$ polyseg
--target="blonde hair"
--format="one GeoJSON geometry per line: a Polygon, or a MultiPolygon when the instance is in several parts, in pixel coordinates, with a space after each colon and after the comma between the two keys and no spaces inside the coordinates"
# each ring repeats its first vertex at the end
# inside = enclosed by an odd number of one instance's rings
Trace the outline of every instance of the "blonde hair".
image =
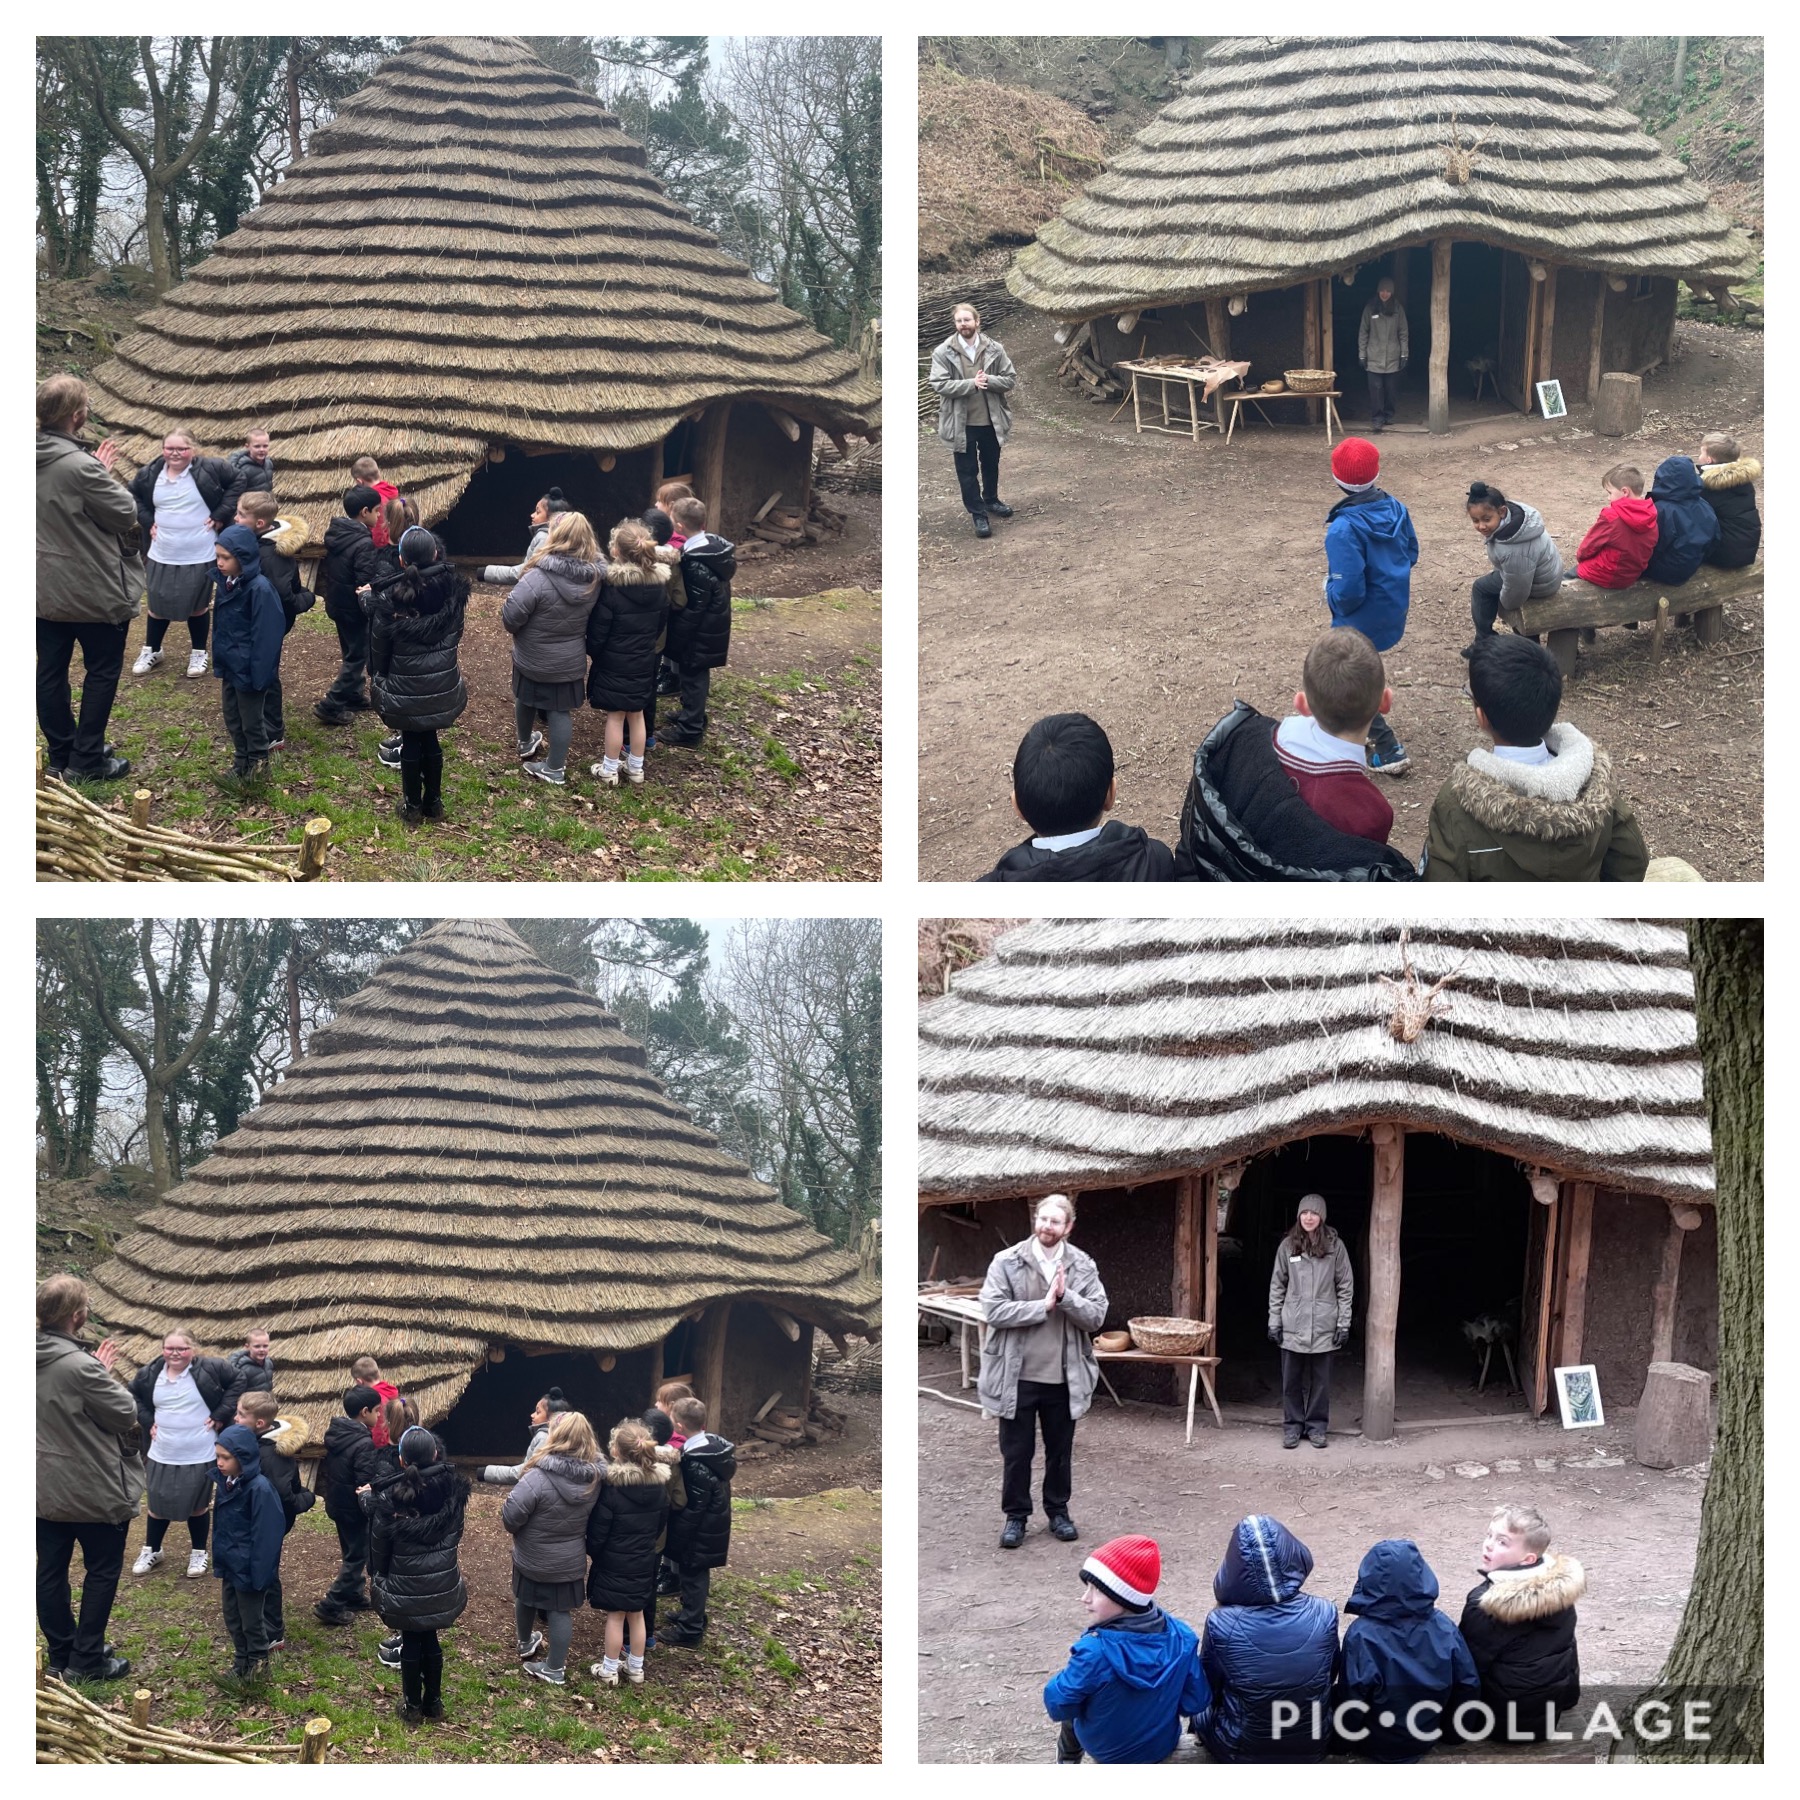
{"type": "Polygon", "coordinates": [[[689,1384],[683,1381],[664,1381],[655,1391],[655,1403],[666,1408],[675,1401],[693,1396],[693,1390],[689,1384]]]}
{"type": "Polygon", "coordinates": [[[1740,449],[1737,440],[1728,434],[1721,432],[1713,432],[1703,435],[1702,448],[1717,461],[1733,462],[1739,459],[1740,449]]]}
{"type": "Polygon", "coordinates": [[[616,1463],[628,1463],[648,1472],[656,1462],[656,1445],[649,1431],[637,1420],[627,1420],[617,1424],[610,1435],[607,1452],[608,1461],[616,1463]]]}
{"type": "Polygon", "coordinates": [[[1054,1193],[1043,1197],[1034,1206],[1032,1216],[1034,1221],[1044,1206],[1054,1203],[1061,1206],[1064,1210],[1069,1224],[1073,1225],[1076,1220],[1076,1209],[1074,1200],[1068,1194],[1054,1193]]]}
{"type": "Polygon", "coordinates": [[[707,515],[704,503],[696,498],[692,497],[675,502],[671,509],[671,519],[683,528],[689,536],[705,528],[707,515]]]}
{"type": "Polygon", "coordinates": [[[376,1378],[380,1377],[380,1367],[376,1358],[368,1354],[362,1354],[353,1359],[348,1366],[348,1373],[359,1381],[363,1380],[365,1374],[376,1378]]]}
{"type": "Polygon", "coordinates": [[[383,1420],[390,1442],[397,1446],[404,1430],[421,1422],[420,1410],[416,1401],[409,1396],[399,1395],[384,1403],[383,1420]]]}
{"type": "Polygon", "coordinates": [[[68,1273],[60,1273],[45,1280],[36,1293],[36,1321],[39,1330],[50,1330],[69,1323],[89,1306],[88,1290],[80,1278],[68,1273]]]}
{"type": "Polygon", "coordinates": [[[279,1414],[279,1403],[272,1392],[259,1390],[243,1394],[238,1402],[241,1408],[259,1420],[273,1421],[279,1414]]]}
{"type": "MultiPolygon", "coordinates": [[[[353,479],[362,482],[365,475],[376,477],[380,477],[380,465],[372,455],[362,454],[350,461],[348,471],[353,479]]],[[[365,482],[364,485],[372,485],[372,482],[365,482]]]]}
{"type": "Polygon", "coordinates": [[[38,429],[45,430],[70,422],[89,405],[89,395],[85,383],[72,374],[62,373],[51,377],[38,388],[36,396],[36,418],[38,429]]]}
{"type": "Polygon", "coordinates": [[[970,311],[978,326],[981,321],[981,314],[979,309],[973,302],[958,302],[952,311],[953,322],[956,313],[965,310],[970,311]]]}
{"type": "Polygon", "coordinates": [[[404,530],[420,523],[420,512],[416,501],[408,496],[397,496],[384,504],[383,519],[390,541],[396,546],[404,530]]]}
{"type": "Polygon", "coordinates": [[[632,564],[646,571],[653,569],[658,561],[656,544],[648,529],[636,521],[625,521],[614,528],[609,538],[608,554],[611,561],[632,564]]]}
{"type": "MultiPolygon", "coordinates": [[[[600,551],[592,525],[585,515],[577,511],[567,511],[551,517],[544,540],[537,551],[528,558],[523,566],[528,571],[553,555],[588,564],[597,564],[600,559],[600,551]]],[[[600,574],[596,571],[593,586],[597,588],[600,574]]]]}
{"type": "Polygon", "coordinates": [[[1644,490],[1644,480],[1641,472],[1636,466],[1621,462],[1610,467],[1602,477],[1603,486],[1620,489],[1640,498],[1644,490]]]}
{"type": "Polygon", "coordinates": [[[1495,1509],[1489,1525],[1500,1524],[1507,1533],[1519,1535],[1528,1549],[1540,1555],[1551,1542],[1551,1531],[1541,1514],[1533,1507],[1510,1503],[1495,1509]]]}
{"type": "MultiPolygon", "coordinates": [[[[528,1458],[522,1467],[522,1474],[554,1454],[579,1462],[597,1465],[600,1459],[599,1446],[593,1428],[585,1415],[577,1411],[569,1411],[552,1416],[544,1441],[535,1454],[528,1458]]],[[[597,1466],[593,1486],[598,1486],[598,1470],[597,1466]]]]}
{"type": "Polygon", "coordinates": [[[257,490],[242,494],[239,498],[239,507],[251,516],[262,522],[272,522],[279,517],[279,503],[269,490],[257,490]]]}

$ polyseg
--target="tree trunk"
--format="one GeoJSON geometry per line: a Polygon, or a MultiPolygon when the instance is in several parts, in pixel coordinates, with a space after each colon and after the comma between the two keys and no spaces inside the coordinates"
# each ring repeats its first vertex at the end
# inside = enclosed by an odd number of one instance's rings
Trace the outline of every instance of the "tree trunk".
{"type": "Polygon", "coordinates": [[[1710,1743],[1683,1743],[1678,1732],[1642,1752],[1657,1759],[1687,1762],[1762,1761],[1763,1752],[1764,1553],[1763,1134],[1763,927],[1761,919],[1695,920],[1689,927],[1699,1036],[1717,1175],[1719,1324],[1718,1429],[1700,1525],[1698,1554],[1690,1596],[1659,1683],[1665,1689],[1729,1690],[1729,1702],[1716,1710],[1710,1743]]]}
{"type": "Polygon", "coordinates": [[[1676,40],[1676,53],[1672,79],[1672,84],[1675,100],[1678,106],[1684,84],[1689,40],[1687,36],[1678,36],[1676,40]]]}

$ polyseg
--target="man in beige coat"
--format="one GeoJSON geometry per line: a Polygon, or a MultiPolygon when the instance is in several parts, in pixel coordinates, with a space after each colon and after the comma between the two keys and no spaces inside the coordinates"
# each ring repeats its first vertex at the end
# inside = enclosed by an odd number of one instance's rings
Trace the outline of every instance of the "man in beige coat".
{"type": "Polygon", "coordinates": [[[72,1681],[116,1680],[129,1672],[129,1661],[112,1655],[104,1637],[122,1569],[127,1534],[146,1484],[136,1406],[126,1388],[111,1372],[118,1351],[110,1339],[94,1347],[80,1337],[88,1316],[88,1291],[76,1277],[62,1273],[45,1282],[37,1292],[36,1453],[37,1610],[50,1669],[72,1681]],[[79,1625],[72,1614],[69,1571],[77,1544],[83,1555],[84,1575],[79,1625]]]}
{"type": "Polygon", "coordinates": [[[1093,1260],[1068,1242],[1076,1218],[1071,1198],[1056,1193],[1038,1203],[1032,1236],[994,1257],[979,1297],[987,1328],[978,1388],[983,1411],[998,1419],[1003,1469],[1002,1507],[1006,1520],[999,1546],[1012,1550],[1022,1543],[1031,1509],[1031,1466],[1040,1429],[1046,1458],[1041,1499],[1054,1537],[1073,1542],[1079,1534],[1068,1512],[1072,1486],[1072,1452],[1075,1424],[1089,1409],[1099,1373],[1091,1336],[1104,1325],[1108,1301],[1093,1260]]]}

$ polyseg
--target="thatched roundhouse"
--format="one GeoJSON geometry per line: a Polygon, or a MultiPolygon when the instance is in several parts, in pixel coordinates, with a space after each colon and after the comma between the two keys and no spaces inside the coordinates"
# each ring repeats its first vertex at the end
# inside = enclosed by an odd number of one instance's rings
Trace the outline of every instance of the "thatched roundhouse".
{"type": "Polygon", "coordinates": [[[1535,382],[1558,378],[1567,398],[1591,397],[1602,371],[1642,372],[1666,358],[1673,340],[1677,279],[1712,292],[1749,278],[1757,263],[1752,247],[1586,66],[1553,37],[1269,37],[1224,39],[1201,57],[1185,90],[1015,259],[1008,285],[1021,300],[1063,321],[1093,321],[1101,358],[1210,350],[1251,361],[1254,382],[1296,367],[1337,369],[1341,387],[1355,378],[1360,314],[1381,276],[1393,275],[1412,330],[1411,385],[1428,381],[1431,428],[1448,428],[1450,392],[1469,393],[1470,364],[1486,359],[1505,399],[1530,412],[1535,382]]]}
{"type": "Polygon", "coordinates": [[[1102,1263],[1115,1326],[1140,1313],[1208,1318],[1223,1361],[1261,1358],[1269,1266],[1302,1194],[1321,1192],[1359,1271],[1352,1344],[1364,1355],[1364,1433],[1381,1438],[1393,1430],[1397,1363],[1471,1374],[1460,1325],[1476,1318],[1511,1318],[1528,1402],[1543,1411],[1552,1367],[1592,1362],[1614,1403],[1635,1403],[1650,1360],[1715,1361],[1717,1288],[1712,1166],[1684,931],[1664,924],[1618,921],[1392,923],[1108,920],[1035,923],[1009,933],[920,1015],[920,1269],[982,1267],[997,1243],[1023,1236],[1028,1205],[1050,1190],[1078,1194],[1080,1242],[1102,1263]]]}
{"type": "Polygon", "coordinates": [[[165,431],[183,424],[215,455],[235,449],[254,425],[273,430],[279,498],[308,521],[315,543],[339,505],[351,458],[370,453],[459,553],[515,556],[532,503],[555,484],[603,528],[644,507],[657,480],[688,474],[723,530],[734,531],[777,488],[796,498],[809,485],[813,431],[866,432],[876,415],[878,387],[673,203],[613,114],[513,38],[418,39],[346,102],[254,212],[152,310],[91,380],[95,411],[135,466],[155,456],[165,431]]]}
{"type": "Polygon", "coordinates": [[[642,1410],[657,1380],[687,1373],[731,1432],[778,1388],[793,1402],[809,1387],[813,1330],[869,1332],[877,1317],[879,1285],[775,1197],[668,1097],[636,1045],[592,995],[543,964],[505,923],[449,920],[427,930],[341,1008],[254,1112],[152,1210],[93,1277],[94,1311],[136,1365],[155,1355],[167,1328],[184,1323],[215,1354],[235,1348],[253,1325],[273,1331],[279,1397],[319,1429],[339,1406],[351,1358],[369,1353],[461,1453],[516,1451],[535,1398],[556,1384],[604,1426],[642,1410]]]}

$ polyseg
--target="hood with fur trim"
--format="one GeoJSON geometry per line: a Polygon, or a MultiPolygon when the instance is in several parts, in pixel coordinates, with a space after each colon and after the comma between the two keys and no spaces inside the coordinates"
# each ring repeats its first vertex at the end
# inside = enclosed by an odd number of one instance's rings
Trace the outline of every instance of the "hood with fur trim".
{"type": "Polygon", "coordinates": [[[259,1434],[259,1440],[263,1448],[290,1457],[298,1455],[309,1443],[309,1430],[305,1421],[297,1416],[279,1415],[268,1431],[259,1434]]]}
{"type": "Polygon", "coordinates": [[[260,543],[267,548],[290,557],[296,556],[309,540],[309,532],[305,521],[297,517],[278,516],[271,526],[258,533],[260,543]]]}
{"type": "Polygon", "coordinates": [[[605,1463],[602,1478],[606,1485],[618,1488],[637,1487],[654,1483],[667,1485],[671,1479],[671,1466],[662,1459],[659,1451],[657,1461],[647,1470],[631,1462],[605,1463]]]}
{"type": "Polygon", "coordinates": [[[1714,465],[1699,465],[1699,473],[1703,487],[1708,490],[1722,490],[1755,482],[1761,477],[1762,469],[1759,460],[1741,456],[1732,462],[1714,465]]]}
{"type": "Polygon", "coordinates": [[[1570,723],[1553,723],[1545,740],[1553,755],[1549,763],[1533,765],[1516,763],[1479,748],[1470,751],[1466,764],[1454,770],[1450,782],[1456,797],[1477,822],[1493,832],[1551,842],[1591,837],[1610,820],[1616,803],[1610,758],[1570,723]]]}
{"type": "Polygon", "coordinates": [[[672,564],[664,560],[659,550],[657,563],[647,568],[635,563],[608,562],[604,568],[604,580],[613,587],[666,586],[670,580],[672,564]]]}
{"type": "Polygon", "coordinates": [[[1489,1583],[1477,1601],[1482,1611],[1505,1623],[1518,1624],[1564,1611],[1575,1605],[1585,1592],[1585,1571],[1574,1557],[1552,1553],[1536,1564],[1521,1568],[1483,1571],[1489,1583]]]}

